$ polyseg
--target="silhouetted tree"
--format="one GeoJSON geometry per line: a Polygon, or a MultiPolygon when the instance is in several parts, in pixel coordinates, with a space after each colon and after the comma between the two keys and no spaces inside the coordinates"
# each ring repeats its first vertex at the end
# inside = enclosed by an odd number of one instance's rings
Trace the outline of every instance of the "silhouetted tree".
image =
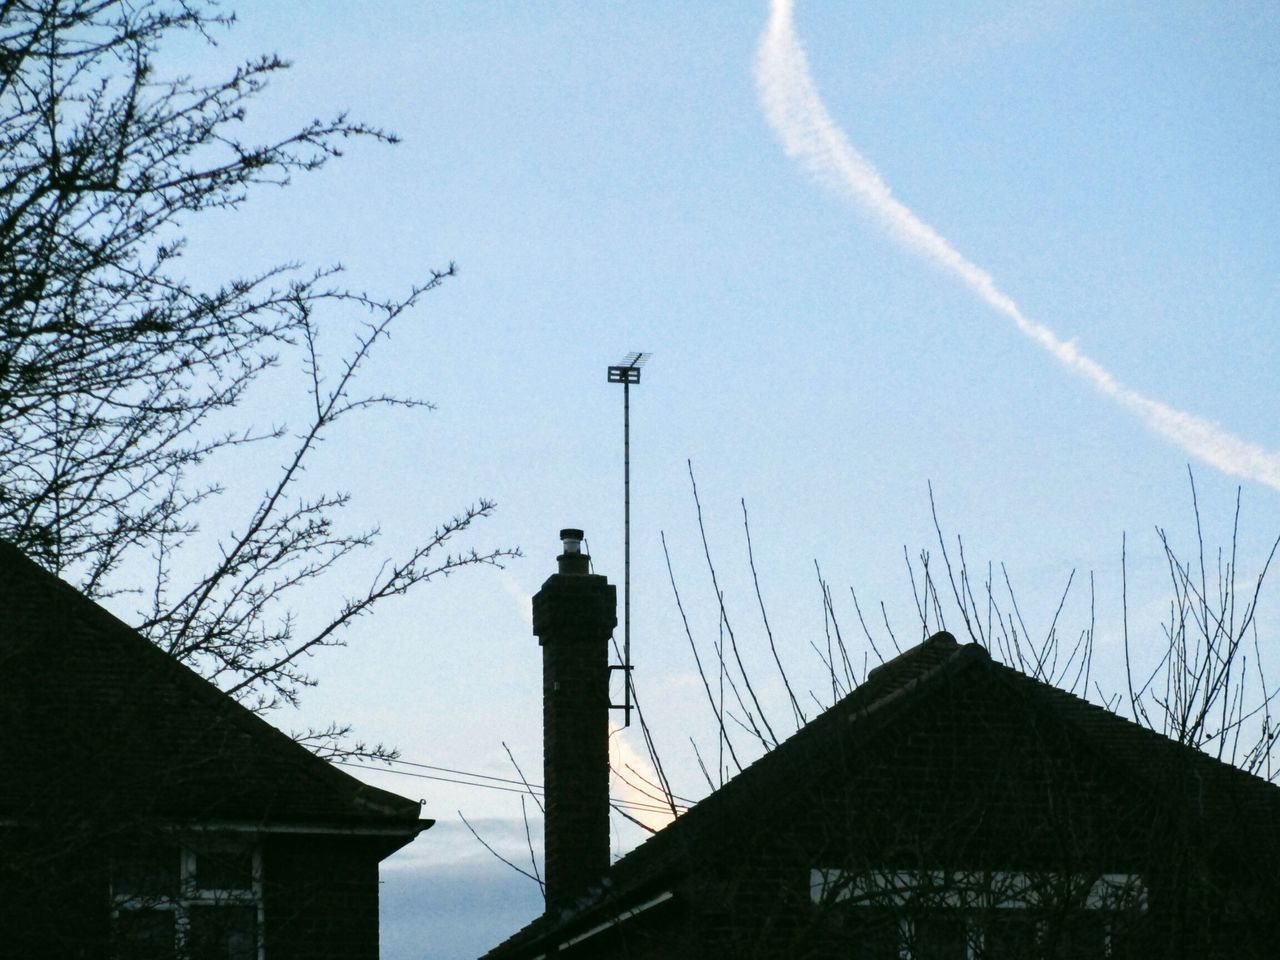
{"type": "MultiPolygon", "coordinates": [[[[856,634],[846,637],[830,582],[816,569],[826,629],[822,638],[808,642],[827,684],[799,691],[789,673],[797,668],[780,657],[756,572],[745,502],[742,509],[745,548],[760,625],[753,655],[767,646],[769,656],[744,657],[748,642],[720,580],[706,534],[696,484],[692,488],[712,596],[708,601],[719,613],[719,635],[707,643],[685,630],[712,710],[722,764],[738,770],[754,751],[769,750],[811,716],[858,686],[871,668],[940,629],[983,645],[994,658],[1034,678],[1099,703],[1163,735],[1272,781],[1280,774],[1273,761],[1279,732],[1273,713],[1280,684],[1265,668],[1275,641],[1258,635],[1258,609],[1267,575],[1280,547],[1280,536],[1273,540],[1257,571],[1245,576],[1238,568],[1241,498],[1238,490],[1229,537],[1221,548],[1207,547],[1194,477],[1189,475],[1196,551],[1186,560],[1162,526],[1155,530],[1169,575],[1169,614],[1165,624],[1144,626],[1144,637],[1159,632],[1158,655],[1141,657],[1129,644],[1127,536],[1121,550],[1125,686],[1122,692],[1105,688],[1094,671],[1095,604],[1093,575],[1089,574],[1087,621],[1069,626],[1063,614],[1078,579],[1071,571],[1050,617],[1042,625],[1025,618],[1009,573],[1002,563],[974,570],[961,537],[946,535],[929,489],[937,549],[902,553],[914,603],[914,621],[896,629],[885,605],[865,611],[852,587],[850,595],[856,634]],[[743,665],[757,660],[777,667],[772,678],[743,665]],[[785,697],[756,695],[764,683],[785,692],[785,697]],[[769,713],[780,699],[788,716],[783,721],[769,713]]],[[[684,612],[682,595],[673,570],[671,580],[676,602],[684,612]]]]}
{"type": "MultiPolygon", "coordinates": [[[[467,565],[498,563],[514,550],[454,550],[452,541],[494,508],[482,499],[444,521],[416,550],[382,565],[366,590],[347,597],[303,632],[289,613],[286,596],[372,543],[377,529],[343,530],[335,521],[348,495],[299,491],[300,475],[324,433],[346,415],[376,407],[424,407],[420,400],[356,391],[356,376],[391,324],[452,272],[451,264],[390,300],[356,293],[335,284],[335,269],[306,273],[294,265],[271,265],[211,287],[191,283],[180,270],[184,224],[203,211],[237,209],[258,186],[287,184],[291,174],[319,169],[349,137],[391,143],[393,134],[337,114],[261,142],[243,139],[245,112],[270,77],[288,66],[274,55],[248,61],[220,80],[158,76],[155,56],[167,38],[185,34],[210,39],[234,18],[205,0],[3,0],[0,4],[0,534],[95,598],[122,589],[141,590],[149,602],[140,627],[153,641],[256,709],[294,701],[309,679],[299,661],[318,647],[341,642],[344,628],[381,600],[467,565]],[[270,444],[281,469],[259,501],[247,503],[211,567],[193,579],[176,580],[174,560],[196,529],[196,507],[222,490],[207,474],[210,459],[246,444],[270,444]],[[310,386],[305,423],[259,429],[230,418],[249,389],[284,356],[302,364],[310,386]],[[321,363],[317,312],[325,310],[358,314],[363,322],[350,353],[333,367],[321,363]]],[[[309,735],[332,749],[332,730],[309,735]]]]}

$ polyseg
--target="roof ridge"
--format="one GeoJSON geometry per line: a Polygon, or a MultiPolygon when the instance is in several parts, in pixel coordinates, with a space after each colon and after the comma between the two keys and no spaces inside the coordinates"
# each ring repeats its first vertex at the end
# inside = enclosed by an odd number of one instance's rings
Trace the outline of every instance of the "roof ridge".
{"type": "Polygon", "coordinates": [[[612,897],[644,886],[648,879],[643,875],[633,884],[615,885],[616,871],[637,870],[650,857],[660,862],[677,854],[679,841],[684,835],[733,802],[776,765],[786,762],[786,753],[821,737],[830,729],[878,711],[880,703],[886,706],[911,702],[909,694],[926,690],[936,678],[970,663],[991,660],[985,649],[975,643],[961,645],[947,631],[940,631],[868,672],[865,681],[765,752],[662,829],[652,835],[612,864],[608,873],[590,887],[575,907],[555,915],[544,913],[494,947],[485,956],[498,955],[524,941],[534,939],[575,922],[612,897]],[[855,699],[870,695],[874,697],[868,704],[854,704],[855,699]],[[877,695],[878,686],[889,687],[877,695]]]}
{"type": "MultiPolygon", "coordinates": [[[[867,680],[768,750],[665,827],[648,838],[613,864],[611,871],[693,816],[694,823],[711,814],[706,812],[709,804],[712,812],[727,801],[724,796],[734,796],[762,774],[758,772],[782,761],[776,759],[781,751],[821,736],[824,730],[843,721],[852,721],[876,711],[880,705],[889,705],[905,699],[904,695],[919,691],[944,673],[973,661],[991,661],[988,652],[977,643],[960,645],[952,635],[944,631],[938,633],[881,666],[888,667],[900,661],[919,667],[924,665],[921,660],[904,658],[934,641],[925,652],[944,657],[940,662],[930,665],[919,675],[907,679],[900,685],[895,685],[864,705],[858,705],[855,713],[850,713],[851,702],[872,686],[872,671],[868,671],[867,680]]],[[[877,679],[891,678],[891,673],[879,673],[877,679]]]]}
{"type": "MultiPolygon", "coordinates": [[[[364,808],[374,815],[405,817],[411,812],[416,819],[419,806],[416,802],[382,789],[368,785],[313,753],[181,661],[171,656],[151,642],[138,630],[34,560],[9,541],[0,538],[0,570],[7,568],[5,579],[19,582],[26,580],[37,590],[46,591],[63,609],[63,616],[94,631],[100,631],[126,645],[138,658],[149,658],[149,664],[195,700],[268,749],[278,758],[333,795],[364,808]]],[[[17,640],[16,634],[9,634],[6,639],[17,640]]]]}

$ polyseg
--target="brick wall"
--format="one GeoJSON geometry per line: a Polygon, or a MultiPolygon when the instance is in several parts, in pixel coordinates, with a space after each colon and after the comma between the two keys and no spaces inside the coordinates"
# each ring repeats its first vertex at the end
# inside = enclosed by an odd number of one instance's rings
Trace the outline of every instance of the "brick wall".
{"type": "Polygon", "coordinates": [[[264,845],[264,905],[266,921],[266,953],[269,960],[378,960],[378,853],[367,840],[347,837],[278,835],[268,838],[264,845]]]}
{"type": "Polygon", "coordinates": [[[23,833],[12,827],[0,829],[0,960],[108,960],[109,920],[105,853],[91,839],[72,835],[50,838],[23,833]]]}
{"type": "Polygon", "coordinates": [[[565,902],[605,875],[609,867],[608,642],[616,621],[616,591],[603,576],[560,573],[549,578],[534,599],[534,631],[543,647],[543,695],[545,818],[545,865],[548,903],[554,906],[565,902]]]}
{"type": "MultiPolygon", "coordinates": [[[[378,960],[378,862],[381,842],[326,836],[275,836],[264,839],[263,854],[266,954],[269,960],[378,960]]],[[[12,830],[0,831],[0,960],[108,960],[111,954],[109,852],[102,844],[68,838],[21,836],[12,830]]]]}

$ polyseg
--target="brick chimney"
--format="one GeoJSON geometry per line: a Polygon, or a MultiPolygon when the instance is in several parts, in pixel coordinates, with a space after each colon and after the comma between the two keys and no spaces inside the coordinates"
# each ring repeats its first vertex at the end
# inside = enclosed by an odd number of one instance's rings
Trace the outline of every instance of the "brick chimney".
{"type": "Polygon", "coordinates": [[[589,573],[589,557],[581,551],[583,531],[569,528],[560,532],[563,543],[557,573],[548,578],[533,599],[533,631],[543,649],[544,755],[545,815],[544,835],[547,908],[567,905],[593,882],[602,879],[609,868],[609,803],[608,727],[609,695],[608,642],[616,622],[616,589],[602,576],[589,573]]]}

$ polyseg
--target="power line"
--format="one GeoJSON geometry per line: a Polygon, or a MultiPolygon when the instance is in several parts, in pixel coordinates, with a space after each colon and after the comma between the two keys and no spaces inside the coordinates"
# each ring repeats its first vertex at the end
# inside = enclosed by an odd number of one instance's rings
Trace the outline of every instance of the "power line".
{"type": "MultiPolygon", "coordinates": [[[[402,765],[422,769],[431,770],[479,779],[495,781],[501,783],[521,785],[520,792],[528,792],[525,788],[526,784],[523,780],[500,777],[411,761],[396,759],[387,762],[394,764],[402,765]]],[[[529,783],[528,787],[536,791],[542,791],[543,787],[539,784],[529,783]]]]}
{"type": "MultiPolygon", "coordinates": [[[[486,783],[441,776],[437,774],[419,773],[345,761],[334,761],[340,766],[448,783],[512,793],[546,795],[541,787],[531,784],[528,790],[520,781],[406,761],[393,762],[428,769],[445,771],[467,777],[472,777],[499,782],[493,783],[486,783]],[[519,784],[519,786],[506,786],[501,784],[519,784]]],[[[670,806],[617,799],[610,799],[611,805],[644,812],[671,813],[670,806]]]]}

